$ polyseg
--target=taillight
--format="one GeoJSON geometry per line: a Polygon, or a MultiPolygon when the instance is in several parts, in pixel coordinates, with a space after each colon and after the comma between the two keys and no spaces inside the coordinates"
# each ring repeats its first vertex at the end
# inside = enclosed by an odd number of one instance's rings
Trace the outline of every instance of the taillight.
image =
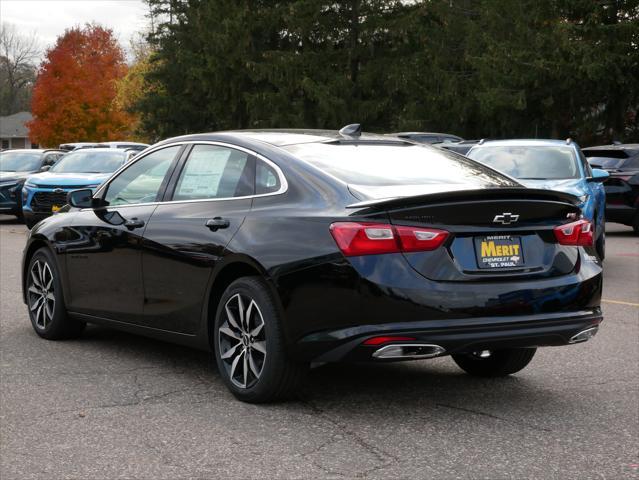
{"type": "Polygon", "coordinates": [[[593,246],[593,230],[591,222],[582,219],[574,222],[555,227],[554,232],[556,238],[559,244],[563,245],[580,246],[593,246]]]}
{"type": "Polygon", "coordinates": [[[373,337],[366,340],[361,344],[366,345],[374,345],[372,346],[381,345],[387,343],[402,341],[413,341],[417,339],[413,337],[401,336],[376,336],[378,337],[373,337]]]}
{"type": "Polygon", "coordinates": [[[442,230],[401,226],[393,226],[389,224],[342,222],[335,222],[330,227],[330,231],[338,246],[345,256],[353,256],[390,253],[424,251],[433,250],[441,246],[448,236],[448,232],[442,230]]]}

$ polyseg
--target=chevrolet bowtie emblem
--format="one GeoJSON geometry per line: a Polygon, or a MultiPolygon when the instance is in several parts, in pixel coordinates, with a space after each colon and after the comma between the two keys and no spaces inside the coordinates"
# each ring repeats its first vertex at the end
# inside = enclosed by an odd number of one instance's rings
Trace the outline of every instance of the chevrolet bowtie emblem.
{"type": "Polygon", "coordinates": [[[506,225],[514,223],[518,221],[520,215],[516,214],[509,213],[505,213],[496,215],[493,220],[493,223],[502,223],[500,224],[506,225]]]}

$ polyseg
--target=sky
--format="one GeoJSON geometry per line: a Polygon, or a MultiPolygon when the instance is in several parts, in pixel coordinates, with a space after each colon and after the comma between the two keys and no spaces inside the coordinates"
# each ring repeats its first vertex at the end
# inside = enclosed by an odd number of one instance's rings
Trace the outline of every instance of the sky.
{"type": "Polygon", "coordinates": [[[129,53],[130,47],[130,40],[136,32],[144,30],[147,25],[146,15],[148,8],[143,0],[0,0],[0,22],[14,24],[18,32],[28,35],[35,33],[41,46],[43,56],[45,51],[53,46],[57,37],[63,33],[68,28],[93,22],[112,29],[124,49],[129,53]]]}

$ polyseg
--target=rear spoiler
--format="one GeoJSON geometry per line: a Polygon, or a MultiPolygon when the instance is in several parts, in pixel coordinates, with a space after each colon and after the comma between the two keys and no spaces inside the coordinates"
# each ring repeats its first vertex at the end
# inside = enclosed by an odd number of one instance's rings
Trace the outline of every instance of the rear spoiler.
{"type": "Polygon", "coordinates": [[[345,208],[369,208],[373,210],[379,210],[400,207],[420,206],[426,203],[436,203],[460,200],[468,201],[473,200],[481,201],[499,199],[538,200],[568,203],[576,207],[580,202],[578,197],[564,192],[542,189],[536,189],[521,187],[495,188],[441,192],[403,197],[396,197],[368,200],[350,204],[345,208]]]}

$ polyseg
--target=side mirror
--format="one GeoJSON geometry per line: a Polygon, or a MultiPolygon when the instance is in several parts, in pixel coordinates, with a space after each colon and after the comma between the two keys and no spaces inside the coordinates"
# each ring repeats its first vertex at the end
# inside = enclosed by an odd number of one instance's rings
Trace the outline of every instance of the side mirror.
{"type": "Polygon", "coordinates": [[[67,195],[67,203],[71,206],[77,208],[91,208],[93,205],[93,191],[90,189],[80,189],[71,191],[67,195]]]}
{"type": "Polygon", "coordinates": [[[43,165],[40,170],[41,172],[45,172],[49,170],[51,167],[51,165],[43,165]]]}
{"type": "Polygon", "coordinates": [[[608,179],[610,175],[607,171],[595,168],[593,168],[592,172],[592,176],[587,179],[590,182],[603,182],[607,179],[608,179]]]}

